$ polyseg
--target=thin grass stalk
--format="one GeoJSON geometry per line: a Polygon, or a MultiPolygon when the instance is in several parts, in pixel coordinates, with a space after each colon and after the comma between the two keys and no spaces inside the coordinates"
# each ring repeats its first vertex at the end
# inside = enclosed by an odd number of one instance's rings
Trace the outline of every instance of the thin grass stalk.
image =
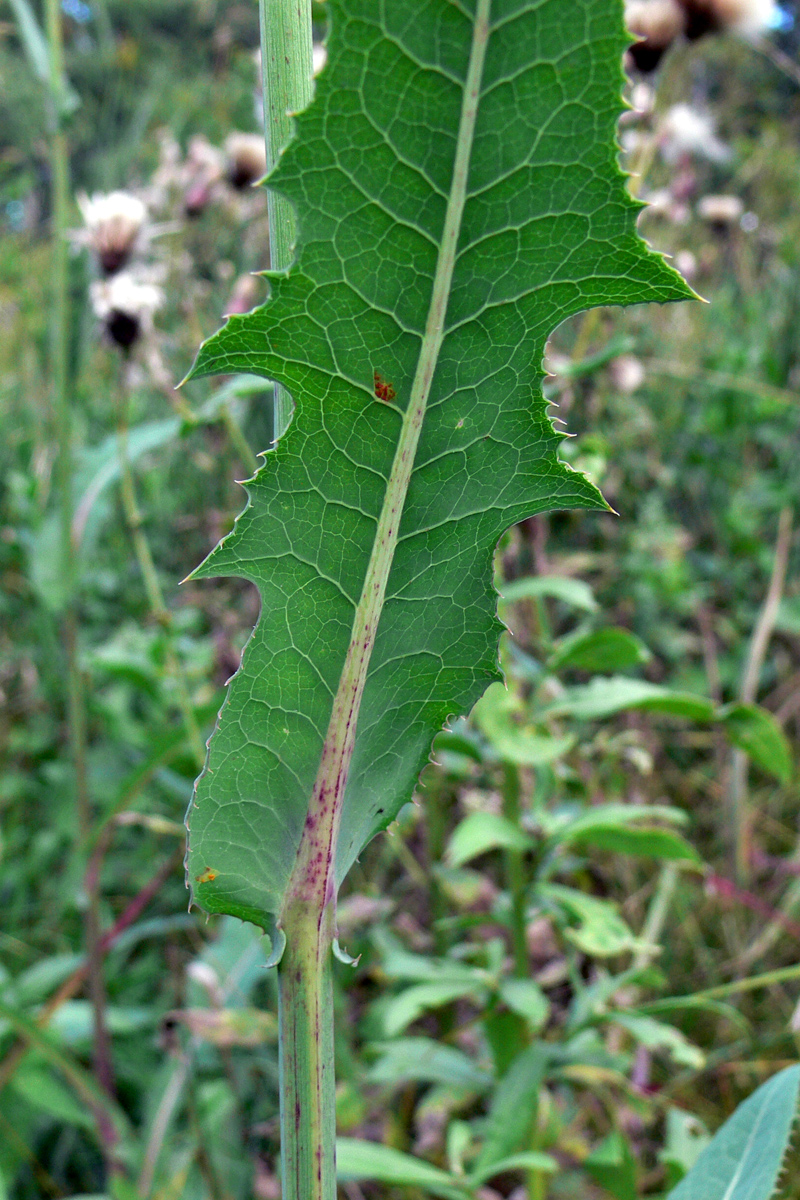
{"type": "MultiPolygon", "coordinates": [[[[766,596],[751,639],[739,692],[739,702],[751,705],[756,700],[761,672],[776,623],[779,607],[785,584],[792,537],[792,509],[785,508],[780,511],[773,568],[766,596]]],[[[750,817],[748,793],[749,757],[744,750],[734,749],[731,759],[730,792],[730,805],[734,837],[734,863],[737,882],[746,882],[750,874],[750,817]]]]}
{"type": "MultiPolygon", "coordinates": [[[[52,221],[52,304],[51,349],[52,403],[57,448],[56,485],[59,506],[60,568],[64,595],[63,634],[67,671],[67,707],[69,746],[72,762],[79,841],[83,844],[90,834],[92,816],[87,769],[87,726],[85,696],[79,658],[79,623],[76,592],[76,548],[73,541],[73,475],[74,465],[73,426],[69,374],[69,336],[70,316],[67,232],[70,212],[70,191],[69,150],[64,124],[66,83],[61,8],[58,0],[45,0],[45,17],[49,64],[49,115],[52,221]]],[[[99,898],[96,887],[88,889],[84,928],[88,965],[88,987],[93,1013],[93,1060],[96,1077],[104,1089],[113,1095],[113,1069],[110,1040],[105,1023],[106,1000],[99,940],[99,898]]],[[[115,1172],[116,1130],[107,1115],[98,1109],[94,1111],[108,1171],[115,1172]]]]}
{"type": "Polygon", "coordinates": [[[202,769],[205,761],[205,747],[195,715],[185,673],[175,648],[172,616],[166,604],[148,540],[143,528],[143,521],[137,500],[128,449],[128,396],[125,390],[120,399],[118,408],[117,441],[121,483],[121,495],[125,519],[144,584],[149,606],[154,618],[163,631],[165,639],[165,660],[167,671],[175,686],[178,706],[182,716],[188,742],[198,769],[202,769]]]}

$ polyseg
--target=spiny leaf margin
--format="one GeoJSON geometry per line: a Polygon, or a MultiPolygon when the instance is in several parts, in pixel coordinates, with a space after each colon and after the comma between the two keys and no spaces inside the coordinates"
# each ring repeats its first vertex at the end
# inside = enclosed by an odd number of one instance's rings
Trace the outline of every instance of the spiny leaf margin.
{"type": "MultiPolygon", "coordinates": [[[[191,808],[189,871],[197,899],[207,911],[228,912],[271,929],[297,850],[340,670],[417,358],[447,191],[471,6],[448,0],[333,0],[328,62],[311,105],[297,120],[297,134],[268,182],[292,202],[298,217],[297,259],[289,273],[269,273],[271,299],[253,313],[234,318],[201,348],[192,376],[243,370],[281,382],[296,400],[293,423],[248,487],[249,505],[196,575],[240,574],[258,585],[263,612],[229,690],[191,808]],[[376,371],[397,397],[376,399],[376,371]]],[[[495,0],[484,99],[442,348],[359,718],[357,743],[346,791],[337,873],[340,880],[367,841],[390,822],[410,793],[437,731],[451,714],[466,711],[498,674],[496,596],[491,585],[491,556],[500,533],[520,519],[552,508],[604,507],[597,490],[556,458],[560,438],[545,414],[541,364],[545,338],[564,318],[593,305],[686,298],[690,290],[635,234],[638,203],[629,196],[615,157],[624,46],[620,4],[601,0],[495,0]],[[520,50],[537,47],[538,60],[519,64],[520,50]]]]}

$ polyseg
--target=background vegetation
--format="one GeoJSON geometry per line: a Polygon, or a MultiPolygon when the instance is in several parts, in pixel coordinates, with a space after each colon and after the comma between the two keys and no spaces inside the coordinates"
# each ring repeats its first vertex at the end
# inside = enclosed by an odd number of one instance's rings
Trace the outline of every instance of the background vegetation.
{"type": "MultiPolygon", "coordinates": [[[[550,342],[551,397],[573,438],[563,454],[599,482],[615,514],[554,514],[511,530],[497,551],[509,693],[494,689],[472,717],[441,737],[414,804],[352,871],[341,906],[340,936],[359,964],[338,969],[339,1131],[415,1154],[456,1175],[491,1138],[555,1156],[557,1173],[517,1165],[489,1179],[482,1197],[659,1196],[684,1173],[706,1136],[763,1078],[797,1058],[800,900],[796,750],[800,734],[800,406],[800,209],[800,90],[790,12],[778,45],[789,63],[731,35],[675,46],[654,79],[635,81],[620,138],[639,193],[652,201],[641,226],[710,303],[591,314],[561,327],[550,342]],[[509,1067],[535,1037],[554,1048],[538,1108],[509,1085],[509,1067]],[[733,704],[756,700],[775,720],[738,719],[733,704]]],[[[256,6],[232,0],[64,0],[67,74],[79,102],[67,124],[74,194],[125,189],[145,200],[149,216],[135,247],[138,337],[126,351],[112,341],[99,264],[75,202],[70,256],[69,403],[74,432],[78,656],[86,703],[86,811],[81,817],[68,738],[63,566],[58,555],[50,329],[52,245],[47,95],[23,53],[13,9],[0,21],[0,397],[1,415],[0,828],[0,1191],[15,1199],[103,1194],[226,1200],[278,1198],[275,993],[257,930],[231,920],[206,920],[185,910],[182,821],[204,741],[256,614],[254,590],[229,580],[180,584],[243,507],[242,479],[271,438],[271,396],[258,381],[207,381],[172,390],[223,313],[260,295],[248,273],[267,266],[264,195],[236,183],[230,132],[257,132],[256,6]]],[[[342,1182],[348,1199],[432,1194],[354,1179],[342,1182]]]]}

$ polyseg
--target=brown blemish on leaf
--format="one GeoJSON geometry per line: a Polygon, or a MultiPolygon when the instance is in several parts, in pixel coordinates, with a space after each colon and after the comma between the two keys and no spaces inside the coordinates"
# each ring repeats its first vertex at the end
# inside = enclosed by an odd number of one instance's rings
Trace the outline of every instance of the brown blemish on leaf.
{"type": "Polygon", "coordinates": [[[375,396],[380,400],[384,402],[392,402],[396,397],[396,393],[391,383],[388,383],[378,371],[374,371],[374,384],[375,396]]]}
{"type": "Polygon", "coordinates": [[[197,883],[206,883],[211,882],[216,879],[218,872],[209,867],[207,867],[203,873],[195,877],[197,883]]]}

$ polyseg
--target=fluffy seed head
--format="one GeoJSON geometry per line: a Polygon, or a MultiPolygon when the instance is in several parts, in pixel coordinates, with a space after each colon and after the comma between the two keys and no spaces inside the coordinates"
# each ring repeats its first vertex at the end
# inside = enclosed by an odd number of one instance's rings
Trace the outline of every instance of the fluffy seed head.
{"type": "Polygon", "coordinates": [[[265,141],[262,135],[236,132],[229,135],[225,142],[226,170],[227,177],[232,186],[238,190],[242,190],[259,181],[267,172],[265,141]]]}
{"type": "Polygon", "coordinates": [[[707,33],[722,32],[729,30],[748,36],[755,36],[772,26],[779,11],[774,0],[679,0],[685,14],[687,38],[696,39],[707,33]]]}
{"type": "Polygon", "coordinates": [[[625,18],[628,29],[639,39],[630,48],[629,53],[634,65],[644,73],[654,70],[664,53],[684,31],[685,15],[677,0],[626,0],[625,18]]]}
{"type": "Polygon", "coordinates": [[[105,194],[95,194],[90,198],[84,194],[77,197],[86,228],[85,240],[92,249],[104,274],[111,276],[121,269],[128,261],[133,253],[146,222],[147,210],[142,200],[133,194],[121,190],[105,194]]]}
{"type": "Polygon", "coordinates": [[[730,149],[717,137],[713,120],[709,114],[686,104],[677,104],[667,111],[659,127],[659,140],[663,156],[667,162],[673,163],[687,156],[701,157],[713,162],[724,162],[730,157],[730,149]]]}
{"type": "Polygon", "coordinates": [[[164,303],[164,295],[161,289],[153,284],[137,279],[131,272],[121,272],[104,281],[96,281],[91,285],[90,298],[95,315],[102,322],[109,337],[124,351],[129,351],[142,334],[151,327],[153,315],[164,303]]]}

